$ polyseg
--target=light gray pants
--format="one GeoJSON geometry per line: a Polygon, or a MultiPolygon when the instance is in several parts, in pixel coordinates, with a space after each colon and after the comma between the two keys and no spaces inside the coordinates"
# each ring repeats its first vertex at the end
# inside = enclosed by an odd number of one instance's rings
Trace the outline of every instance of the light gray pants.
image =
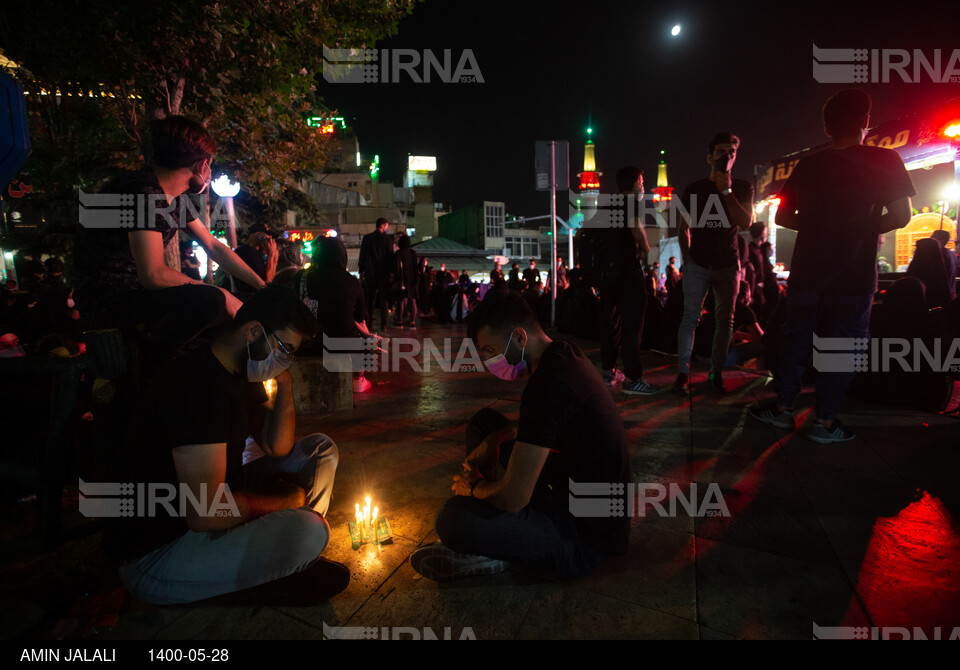
{"type": "Polygon", "coordinates": [[[286,458],[277,460],[263,456],[243,466],[241,477],[245,489],[283,472],[305,489],[307,506],[301,508],[276,511],[225,531],[209,532],[190,532],[142,557],[121,566],[120,577],[127,588],[137,599],[156,604],[172,604],[192,602],[244,589],[275,580],[305,569],[315,563],[329,541],[330,531],[324,517],[328,508],[338,461],[338,448],[328,436],[318,433],[298,441],[286,458]]]}
{"type": "Polygon", "coordinates": [[[716,326],[712,349],[711,372],[718,373],[723,369],[732,337],[735,303],[739,287],[739,264],[720,269],[706,269],[691,260],[685,262],[682,268],[682,283],[684,299],[684,311],[678,334],[678,373],[689,374],[691,357],[694,344],[694,334],[700,319],[707,291],[712,287],[714,295],[716,326]]]}

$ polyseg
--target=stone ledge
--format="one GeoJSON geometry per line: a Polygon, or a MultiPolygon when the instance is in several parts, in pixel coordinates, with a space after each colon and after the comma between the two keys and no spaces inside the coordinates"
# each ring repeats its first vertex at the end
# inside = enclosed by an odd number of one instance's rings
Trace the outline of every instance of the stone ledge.
{"type": "Polygon", "coordinates": [[[294,401],[296,412],[300,414],[353,408],[353,375],[349,370],[332,371],[323,367],[323,357],[300,357],[289,368],[293,381],[294,401]]]}

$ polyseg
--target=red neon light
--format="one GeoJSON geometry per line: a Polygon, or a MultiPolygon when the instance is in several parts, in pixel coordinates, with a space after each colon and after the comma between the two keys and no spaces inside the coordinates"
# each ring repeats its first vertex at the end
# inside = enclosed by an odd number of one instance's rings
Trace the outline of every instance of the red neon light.
{"type": "Polygon", "coordinates": [[[580,190],[595,189],[600,189],[600,184],[597,172],[585,172],[581,173],[581,179],[579,187],[580,190]]]}
{"type": "Polygon", "coordinates": [[[657,187],[652,190],[655,195],[655,201],[663,200],[668,201],[672,199],[672,192],[674,191],[674,187],[657,187]]]}
{"type": "Polygon", "coordinates": [[[335,124],[329,124],[321,125],[319,131],[322,134],[330,134],[334,133],[335,129],[335,124]]]}

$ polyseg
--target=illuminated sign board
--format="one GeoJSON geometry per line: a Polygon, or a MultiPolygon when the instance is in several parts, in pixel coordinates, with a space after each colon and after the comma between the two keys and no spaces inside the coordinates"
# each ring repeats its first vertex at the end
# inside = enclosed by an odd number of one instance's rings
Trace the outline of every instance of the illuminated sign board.
{"type": "Polygon", "coordinates": [[[435,172],[437,169],[435,156],[408,156],[408,169],[412,171],[418,171],[435,172]]]}

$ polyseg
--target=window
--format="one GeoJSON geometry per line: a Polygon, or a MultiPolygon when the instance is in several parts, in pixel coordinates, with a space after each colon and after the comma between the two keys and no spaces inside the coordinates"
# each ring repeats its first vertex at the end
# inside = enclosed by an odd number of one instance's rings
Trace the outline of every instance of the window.
{"type": "Polygon", "coordinates": [[[505,252],[508,257],[513,258],[534,258],[539,259],[540,253],[539,239],[528,237],[521,237],[507,236],[505,239],[505,252]]]}
{"type": "Polygon", "coordinates": [[[485,237],[503,238],[503,224],[505,216],[503,205],[485,205],[485,237]]]}

